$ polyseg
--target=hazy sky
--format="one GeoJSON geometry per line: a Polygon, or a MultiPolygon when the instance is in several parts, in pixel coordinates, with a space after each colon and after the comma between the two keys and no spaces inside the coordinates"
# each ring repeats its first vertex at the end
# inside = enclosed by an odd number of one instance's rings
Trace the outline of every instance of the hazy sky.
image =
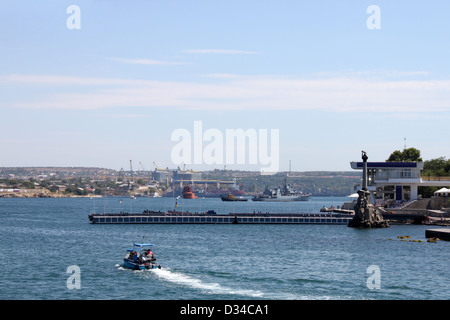
{"type": "MultiPolygon", "coordinates": [[[[177,167],[170,154],[177,142],[171,141],[171,134],[179,128],[194,134],[194,121],[201,121],[203,130],[213,129],[225,135],[226,129],[279,130],[279,170],[287,170],[291,159],[294,171],[323,170],[350,170],[349,161],[360,160],[361,149],[367,151],[370,161],[384,161],[392,151],[406,146],[421,149],[424,160],[441,156],[450,157],[448,137],[450,118],[450,1],[440,1],[307,1],[221,0],[47,1],[0,0],[0,111],[1,119],[0,166],[89,166],[128,169],[130,158],[138,170],[140,161],[148,171],[154,169],[153,161],[162,167],[177,167]]],[[[186,164],[187,168],[207,170],[224,167],[225,163],[209,164],[186,164]]],[[[249,163],[234,166],[229,162],[226,168],[259,169],[249,163]]]]}

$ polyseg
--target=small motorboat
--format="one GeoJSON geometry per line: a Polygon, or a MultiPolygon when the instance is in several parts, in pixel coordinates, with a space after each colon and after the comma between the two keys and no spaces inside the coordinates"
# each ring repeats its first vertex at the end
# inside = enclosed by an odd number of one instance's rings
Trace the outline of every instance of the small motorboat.
{"type": "Polygon", "coordinates": [[[127,250],[127,253],[123,260],[124,262],[123,266],[126,268],[135,270],[156,269],[161,269],[161,266],[156,264],[156,258],[154,254],[151,249],[155,244],[151,244],[135,243],[133,245],[135,248],[127,250]],[[141,249],[140,254],[137,250],[141,249]]]}
{"type": "Polygon", "coordinates": [[[226,196],[221,196],[222,201],[247,201],[248,199],[241,197],[237,198],[239,197],[234,197],[232,193],[228,193],[228,195],[226,196]]]}

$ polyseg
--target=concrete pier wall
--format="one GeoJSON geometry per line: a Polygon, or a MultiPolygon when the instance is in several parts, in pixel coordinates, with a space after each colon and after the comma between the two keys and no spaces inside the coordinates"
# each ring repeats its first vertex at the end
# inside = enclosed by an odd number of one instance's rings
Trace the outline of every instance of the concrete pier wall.
{"type": "Polygon", "coordinates": [[[187,215],[183,216],[161,215],[154,216],[146,215],[126,215],[122,216],[101,214],[97,215],[93,214],[89,218],[93,224],[338,224],[347,225],[351,217],[347,217],[313,214],[303,216],[275,215],[277,216],[265,215],[258,216],[252,215],[247,215],[243,216],[235,215],[187,215]]]}

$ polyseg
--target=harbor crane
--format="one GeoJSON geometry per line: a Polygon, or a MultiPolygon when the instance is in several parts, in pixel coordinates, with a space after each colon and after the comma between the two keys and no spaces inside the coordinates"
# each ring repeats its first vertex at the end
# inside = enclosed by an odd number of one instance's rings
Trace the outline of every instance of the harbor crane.
{"type": "Polygon", "coordinates": [[[139,162],[141,169],[142,167],[143,172],[142,172],[144,176],[146,172],[147,173],[148,173],[149,178],[151,174],[151,173],[145,169],[144,164],[143,166],[142,162],[139,162]]]}
{"type": "Polygon", "coordinates": [[[131,179],[131,183],[134,183],[134,178],[132,164],[132,160],[130,160],[130,171],[131,179]]]}
{"type": "Polygon", "coordinates": [[[154,168],[155,166],[155,171],[168,171],[168,169],[159,168],[159,166],[155,163],[157,162],[153,162],[154,168]]]}

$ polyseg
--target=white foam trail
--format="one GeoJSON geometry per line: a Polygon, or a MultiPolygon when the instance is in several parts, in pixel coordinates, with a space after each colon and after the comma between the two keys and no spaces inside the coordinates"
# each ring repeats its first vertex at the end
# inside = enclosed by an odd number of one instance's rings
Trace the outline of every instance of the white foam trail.
{"type": "Polygon", "coordinates": [[[179,285],[210,292],[212,294],[224,294],[248,296],[256,298],[260,298],[264,297],[269,299],[294,300],[325,300],[336,299],[329,296],[315,296],[301,295],[294,293],[288,293],[282,292],[266,294],[262,292],[249,289],[235,289],[228,287],[222,286],[218,283],[207,283],[179,272],[173,272],[166,268],[164,269],[136,270],[131,270],[123,267],[122,265],[116,264],[115,266],[120,270],[124,270],[131,271],[147,278],[151,275],[156,275],[159,279],[179,285]]]}
{"type": "Polygon", "coordinates": [[[206,291],[217,294],[224,294],[241,295],[255,297],[261,297],[265,294],[259,291],[242,289],[235,289],[227,287],[222,286],[217,283],[206,283],[201,280],[193,278],[187,275],[177,272],[173,272],[169,270],[165,269],[153,269],[152,271],[161,279],[180,285],[188,286],[189,287],[206,291]]]}

